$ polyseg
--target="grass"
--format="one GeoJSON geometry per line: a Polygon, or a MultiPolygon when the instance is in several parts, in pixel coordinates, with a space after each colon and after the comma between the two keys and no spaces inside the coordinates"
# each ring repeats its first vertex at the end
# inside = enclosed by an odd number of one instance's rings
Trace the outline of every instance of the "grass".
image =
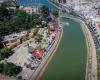
{"type": "Polygon", "coordinates": [[[100,77],[100,64],[99,63],[100,59],[100,55],[95,56],[97,57],[97,65],[98,63],[97,68],[97,76],[100,77]]]}
{"type": "Polygon", "coordinates": [[[100,56],[99,55],[96,56],[98,61],[99,59],[100,61],[100,56]]]}

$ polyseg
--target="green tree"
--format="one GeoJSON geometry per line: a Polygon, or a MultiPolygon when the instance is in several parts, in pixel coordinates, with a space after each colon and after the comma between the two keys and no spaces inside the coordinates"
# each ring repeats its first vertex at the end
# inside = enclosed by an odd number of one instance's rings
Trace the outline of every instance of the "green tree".
{"type": "Polygon", "coordinates": [[[20,71],[21,73],[22,68],[13,64],[14,63],[6,62],[4,63],[0,63],[0,73],[8,76],[14,76],[18,74],[20,71]]]}
{"type": "Polygon", "coordinates": [[[38,34],[35,39],[36,44],[37,43],[41,43],[43,38],[43,35],[38,34]]]}
{"type": "Polygon", "coordinates": [[[52,11],[52,14],[56,17],[60,16],[59,15],[59,12],[57,11],[52,11]]]}
{"type": "Polygon", "coordinates": [[[2,74],[3,70],[3,64],[1,62],[0,67],[0,71],[2,74]]]}
{"type": "Polygon", "coordinates": [[[0,7],[0,17],[7,18],[9,16],[9,12],[5,7],[1,6],[0,7]]]}
{"type": "Polygon", "coordinates": [[[44,17],[50,16],[49,15],[49,8],[48,7],[44,5],[44,6],[41,7],[41,12],[44,17]]]}
{"type": "Polygon", "coordinates": [[[15,7],[16,5],[17,4],[13,1],[9,1],[2,3],[1,6],[6,7],[15,7]]]}
{"type": "Polygon", "coordinates": [[[11,53],[12,55],[12,50],[9,48],[2,48],[4,49],[0,49],[0,60],[2,60],[6,57],[8,57],[11,53]]]}
{"type": "Polygon", "coordinates": [[[22,10],[18,11],[16,15],[18,19],[19,18],[21,21],[26,22],[24,21],[28,20],[28,18],[29,14],[22,10]]]}
{"type": "Polygon", "coordinates": [[[38,14],[32,13],[32,18],[31,16],[32,22],[33,25],[38,25],[42,23],[42,20],[38,14]]]}

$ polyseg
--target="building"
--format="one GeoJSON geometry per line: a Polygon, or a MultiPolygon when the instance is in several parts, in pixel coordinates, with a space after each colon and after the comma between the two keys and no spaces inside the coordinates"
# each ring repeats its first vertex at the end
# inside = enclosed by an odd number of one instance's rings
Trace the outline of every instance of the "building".
{"type": "Polygon", "coordinates": [[[12,48],[13,48],[17,46],[25,41],[30,39],[33,35],[33,32],[30,30],[26,31],[25,31],[18,33],[14,33],[10,35],[4,36],[4,37],[0,43],[1,45],[2,43],[5,47],[12,48]]]}
{"type": "Polygon", "coordinates": [[[3,41],[2,42],[5,47],[12,48],[20,44],[21,42],[22,44],[22,41],[26,40],[26,38],[27,32],[25,31],[26,32],[16,33],[10,35],[4,36],[3,41]]]}
{"type": "Polygon", "coordinates": [[[24,10],[28,13],[31,14],[32,12],[39,13],[40,11],[41,10],[37,7],[24,7],[23,10],[24,10]]]}
{"type": "Polygon", "coordinates": [[[35,48],[35,49],[32,53],[35,58],[37,59],[41,59],[44,53],[44,51],[40,48],[39,47],[35,48]]]}

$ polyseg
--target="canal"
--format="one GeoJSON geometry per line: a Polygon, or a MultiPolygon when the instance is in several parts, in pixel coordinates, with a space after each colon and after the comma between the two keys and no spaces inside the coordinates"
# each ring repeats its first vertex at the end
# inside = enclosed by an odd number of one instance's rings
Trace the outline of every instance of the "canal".
{"type": "Polygon", "coordinates": [[[40,80],[85,80],[85,72],[86,56],[86,52],[87,54],[85,39],[83,32],[79,23],[75,22],[74,20],[63,18],[61,18],[61,22],[63,23],[67,23],[65,22],[69,23],[69,25],[63,24],[63,29],[64,31],[62,39],[58,49],[53,58],[50,62],[48,66],[44,72],[44,73],[41,78],[40,80]]]}

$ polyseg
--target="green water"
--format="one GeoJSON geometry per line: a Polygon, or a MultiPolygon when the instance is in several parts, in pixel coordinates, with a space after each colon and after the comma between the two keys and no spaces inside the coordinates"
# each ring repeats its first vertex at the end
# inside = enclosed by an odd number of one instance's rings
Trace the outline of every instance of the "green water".
{"type": "Polygon", "coordinates": [[[85,71],[86,55],[86,49],[85,38],[80,26],[80,24],[70,19],[66,19],[64,18],[60,20],[63,22],[67,22],[71,25],[67,26],[67,25],[62,26],[64,27],[64,32],[61,42],[57,51],[55,55],[49,64],[45,71],[40,80],[84,80],[85,76],[85,71]]]}

